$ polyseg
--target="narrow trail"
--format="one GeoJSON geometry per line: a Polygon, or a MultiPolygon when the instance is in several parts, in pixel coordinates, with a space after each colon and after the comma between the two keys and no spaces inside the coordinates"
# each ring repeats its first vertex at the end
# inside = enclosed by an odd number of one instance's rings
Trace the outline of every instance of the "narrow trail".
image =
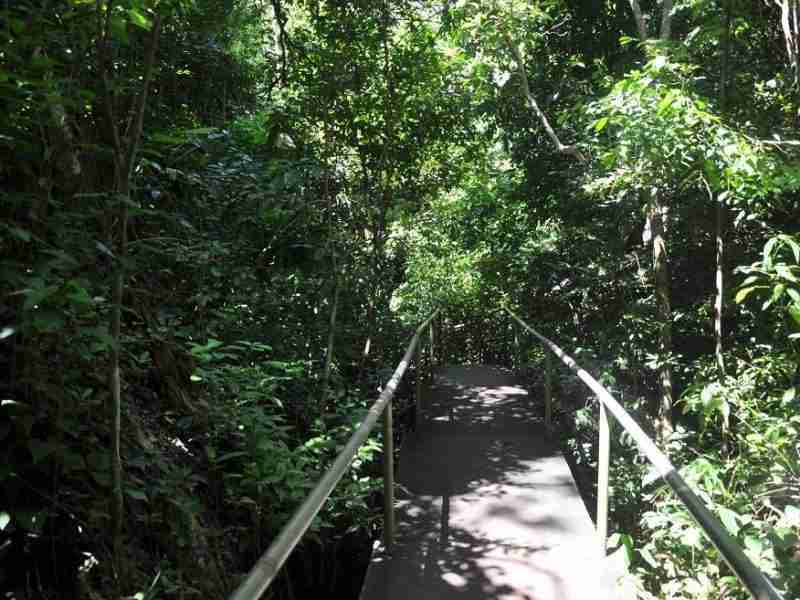
{"type": "Polygon", "coordinates": [[[598,555],[596,534],[568,466],[555,443],[549,440],[535,403],[513,375],[498,367],[450,367],[439,370],[427,395],[425,417],[418,432],[402,446],[399,470],[398,533],[390,556],[382,547],[375,551],[361,594],[361,600],[493,599],[502,600],[565,600],[614,598],[614,578],[598,555]]]}

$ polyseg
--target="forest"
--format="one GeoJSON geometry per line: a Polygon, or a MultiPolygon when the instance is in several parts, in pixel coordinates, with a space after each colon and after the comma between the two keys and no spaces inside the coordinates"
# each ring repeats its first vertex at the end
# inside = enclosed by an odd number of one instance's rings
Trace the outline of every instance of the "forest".
{"type": "MultiPolygon", "coordinates": [[[[0,591],[9,599],[221,599],[231,593],[335,458],[401,357],[412,332],[435,310],[438,360],[453,364],[522,364],[533,394],[541,391],[545,352],[533,339],[516,340],[505,305],[564,348],[605,385],[654,439],[753,561],[787,598],[800,598],[800,6],[799,0],[3,0],[0,11],[0,591]]],[[[750,597],[674,495],[656,480],[630,437],[613,430],[610,548],[624,557],[627,578],[641,599],[738,599],[750,597]]],[[[278,600],[323,597],[357,598],[371,548],[382,528],[381,434],[365,445],[266,596],[278,600]]],[[[553,382],[557,434],[587,497],[592,497],[597,458],[598,404],[568,370],[558,370],[553,382]]],[[[414,368],[395,398],[399,443],[413,422],[414,368]]]]}

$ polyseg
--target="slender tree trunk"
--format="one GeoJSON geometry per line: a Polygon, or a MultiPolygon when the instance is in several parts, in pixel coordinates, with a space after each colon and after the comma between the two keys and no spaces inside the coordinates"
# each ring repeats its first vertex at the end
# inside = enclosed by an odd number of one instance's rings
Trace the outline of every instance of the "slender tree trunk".
{"type": "Polygon", "coordinates": [[[324,414],[327,409],[328,402],[330,397],[330,380],[334,351],[337,316],[340,294],[340,284],[337,265],[335,257],[333,258],[334,280],[334,286],[331,310],[329,322],[329,328],[325,363],[323,375],[322,398],[321,413],[324,414]]]}
{"type": "Polygon", "coordinates": [[[105,25],[105,33],[98,41],[99,69],[103,85],[105,113],[112,137],[115,175],[114,190],[114,200],[119,203],[118,224],[119,238],[112,287],[112,304],[110,320],[111,335],[113,342],[110,355],[109,384],[111,398],[112,456],[111,467],[112,477],[111,521],[114,558],[119,578],[124,571],[122,540],[124,509],[122,486],[121,435],[121,419],[122,409],[120,364],[121,344],[121,324],[128,242],[128,208],[133,170],[142,132],[145,108],[154,66],[161,26],[160,16],[156,15],[153,21],[145,62],[145,71],[140,91],[134,105],[134,109],[123,136],[120,132],[118,118],[115,114],[114,97],[109,75],[110,61],[107,53],[110,43],[108,39],[108,19],[105,25]]]}
{"type": "Polygon", "coordinates": [[[659,328],[660,390],[657,407],[657,432],[659,439],[663,441],[672,431],[673,384],[671,368],[672,332],[672,318],[670,296],[670,278],[665,236],[665,211],[656,192],[651,192],[648,199],[648,219],[652,236],[653,266],[658,317],[660,322],[659,328]]]}
{"type": "Polygon", "coordinates": [[[110,381],[112,412],[112,532],[114,554],[117,565],[118,573],[122,571],[122,534],[124,514],[124,508],[122,488],[121,439],[121,410],[122,406],[121,391],[120,357],[121,345],[121,318],[124,288],[124,262],[127,257],[127,228],[128,216],[127,203],[129,195],[129,183],[125,178],[119,182],[118,189],[120,207],[119,212],[119,232],[120,238],[117,250],[117,263],[112,288],[111,336],[113,340],[110,369],[111,373],[110,381]]]}
{"type": "MultiPolygon", "coordinates": [[[[673,4],[673,0],[661,0],[661,6],[660,39],[665,41],[671,39],[671,28],[673,4]]],[[[639,0],[629,0],[630,5],[641,41],[647,41],[649,38],[647,31],[647,22],[640,5],[639,0]]]]}
{"type": "Polygon", "coordinates": [[[726,376],[723,351],[723,320],[724,298],[724,241],[726,217],[725,203],[717,197],[716,204],[716,270],[715,277],[716,293],[714,311],[715,354],[718,376],[721,384],[726,376]]]}
{"type": "MultiPolygon", "coordinates": [[[[716,295],[715,299],[714,312],[715,356],[718,380],[720,385],[724,384],[726,373],[724,358],[723,335],[724,289],[724,269],[725,235],[727,220],[727,211],[724,202],[718,193],[716,198],[715,209],[716,266],[715,277],[716,295]]],[[[725,16],[722,46],[720,98],[720,108],[723,118],[727,112],[731,21],[731,0],[725,0],[725,16]]],[[[723,415],[722,432],[721,431],[723,450],[727,455],[729,451],[730,423],[730,412],[723,415]]]]}
{"type": "Polygon", "coordinates": [[[728,89],[730,73],[730,56],[731,34],[732,12],[731,4],[732,0],[725,0],[725,15],[722,45],[720,84],[720,111],[724,116],[727,111],[728,107],[729,90],[728,89]]]}
{"type": "Polygon", "coordinates": [[[638,33],[642,42],[646,41],[648,37],[645,20],[638,0],[629,0],[629,1],[633,14],[638,33]]]}
{"type": "Polygon", "coordinates": [[[798,0],[775,0],[775,4],[781,9],[781,25],[789,61],[793,74],[795,86],[800,84],[800,26],[798,14],[798,0]]]}
{"type": "MultiPolygon", "coordinates": [[[[716,292],[714,312],[715,355],[719,381],[723,382],[726,374],[723,351],[724,272],[724,242],[727,219],[727,213],[725,204],[718,193],[716,200],[715,212],[716,228],[715,234],[716,242],[716,271],[715,276],[716,292]]],[[[720,109],[723,117],[727,111],[731,22],[732,18],[731,7],[731,0],[725,0],[725,15],[722,45],[720,99],[720,109]]],[[[727,418],[723,427],[723,437],[728,429],[727,418]]]]}
{"type": "Polygon", "coordinates": [[[662,14],[660,36],[662,40],[669,40],[671,36],[671,25],[673,5],[673,0],[662,0],[662,14]]]}

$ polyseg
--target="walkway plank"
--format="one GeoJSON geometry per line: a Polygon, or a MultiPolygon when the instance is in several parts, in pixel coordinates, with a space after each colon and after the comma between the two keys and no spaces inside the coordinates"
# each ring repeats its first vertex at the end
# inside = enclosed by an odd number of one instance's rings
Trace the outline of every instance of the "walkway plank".
{"type": "Polygon", "coordinates": [[[441,600],[456,599],[541,600],[614,599],[613,575],[604,572],[604,561],[599,560],[594,529],[567,464],[555,446],[547,440],[531,399],[510,374],[493,367],[450,367],[439,371],[429,400],[426,423],[403,446],[399,468],[398,537],[390,557],[380,546],[373,555],[360,600],[441,600]]]}

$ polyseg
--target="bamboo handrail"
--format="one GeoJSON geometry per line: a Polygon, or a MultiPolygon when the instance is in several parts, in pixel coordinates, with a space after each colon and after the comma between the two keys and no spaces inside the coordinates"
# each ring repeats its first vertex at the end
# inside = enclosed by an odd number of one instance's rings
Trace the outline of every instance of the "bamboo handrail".
{"type": "Polygon", "coordinates": [[[413,359],[422,333],[440,311],[436,311],[418,327],[409,343],[402,359],[360,426],[352,435],[331,466],[260,558],[237,589],[230,595],[229,600],[257,600],[265,592],[305,533],[341,478],[349,467],[358,450],[368,438],[379,419],[383,414],[384,436],[384,542],[387,547],[391,547],[394,531],[394,496],[393,437],[391,413],[391,401],[399,383],[413,359]]]}
{"type": "Polygon", "coordinates": [[[755,600],[783,600],[781,595],[767,576],[756,567],[745,554],[734,539],[683,479],[668,458],[630,415],[606,389],[558,346],[526,323],[508,307],[502,306],[504,310],[525,329],[535,336],[548,349],[554,354],[594,392],[600,403],[600,443],[598,473],[598,499],[597,528],[603,557],[606,553],[610,432],[606,411],[610,412],[636,443],[639,449],[654,466],[660,475],[673,490],[737,577],[755,600]]]}

